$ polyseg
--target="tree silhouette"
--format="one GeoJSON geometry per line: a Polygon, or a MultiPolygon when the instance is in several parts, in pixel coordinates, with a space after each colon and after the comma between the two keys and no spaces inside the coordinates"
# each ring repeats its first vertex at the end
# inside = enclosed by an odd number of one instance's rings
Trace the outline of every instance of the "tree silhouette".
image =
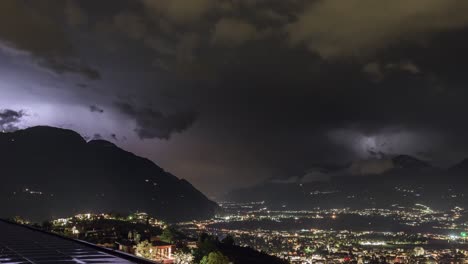
{"type": "Polygon", "coordinates": [[[227,235],[221,242],[227,245],[230,245],[231,246],[235,244],[235,241],[233,236],[231,235],[227,235]]]}
{"type": "Polygon", "coordinates": [[[153,257],[152,248],[152,244],[148,241],[146,240],[136,245],[136,255],[148,259],[152,259],[153,257]]]}
{"type": "Polygon", "coordinates": [[[200,264],[228,264],[230,263],[229,259],[220,252],[219,251],[215,251],[210,253],[201,260],[200,264]]]}

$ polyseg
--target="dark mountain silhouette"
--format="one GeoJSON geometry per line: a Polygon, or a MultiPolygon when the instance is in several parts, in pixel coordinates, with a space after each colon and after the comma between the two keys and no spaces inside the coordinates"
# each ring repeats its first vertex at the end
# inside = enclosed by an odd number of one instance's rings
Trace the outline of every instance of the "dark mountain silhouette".
{"type": "Polygon", "coordinates": [[[14,132],[0,134],[0,172],[1,176],[0,193],[0,216],[19,215],[39,220],[54,217],[69,216],[76,213],[89,212],[106,212],[113,211],[120,212],[143,211],[155,216],[169,221],[211,217],[218,208],[217,204],[209,200],[188,182],[165,171],[148,159],[142,158],[121,149],[112,143],[102,140],[94,140],[87,142],[77,133],[70,130],[48,127],[34,127],[14,132]]]}
{"type": "Polygon", "coordinates": [[[411,156],[407,155],[399,155],[397,156],[392,158],[393,163],[395,167],[395,168],[404,169],[421,169],[430,167],[432,166],[428,163],[411,156]]]}
{"type": "Polygon", "coordinates": [[[468,158],[466,158],[448,169],[454,174],[465,173],[463,174],[468,175],[468,158]]]}
{"type": "Polygon", "coordinates": [[[356,170],[352,170],[352,166],[339,172],[334,171],[329,181],[289,182],[271,181],[262,183],[252,187],[235,190],[229,193],[226,198],[228,200],[245,202],[250,201],[265,201],[266,206],[273,209],[310,209],[318,207],[325,208],[338,208],[349,207],[353,208],[388,207],[398,204],[400,206],[412,206],[417,203],[425,204],[442,209],[450,208],[454,206],[468,206],[468,158],[450,169],[441,169],[433,166],[429,163],[407,155],[400,155],[378,163],[374,162],[369,165],[374,167],[382,163],[386,168],[377,174],[355,174],[356,170]]]}

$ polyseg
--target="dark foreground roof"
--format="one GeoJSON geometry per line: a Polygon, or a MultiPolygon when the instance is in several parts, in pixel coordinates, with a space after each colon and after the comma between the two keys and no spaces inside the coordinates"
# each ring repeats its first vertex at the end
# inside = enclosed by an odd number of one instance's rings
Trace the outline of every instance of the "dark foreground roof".
{"type": "Polygon", "coordinates": [[[112,250],[103,248],[84,242],[66,238],[31,228],[0,220],[0,263],[16,264],[17,263],[38,263],[42,264],[63,263],[78,263],[82,264],[95,263],[140,264],[155,263],[112,250]]]}

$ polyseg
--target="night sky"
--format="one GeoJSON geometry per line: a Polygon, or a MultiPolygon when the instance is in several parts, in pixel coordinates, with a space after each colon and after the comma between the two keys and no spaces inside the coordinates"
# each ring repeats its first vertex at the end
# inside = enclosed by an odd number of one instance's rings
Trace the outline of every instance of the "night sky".
{"type": "Polygon", "coordinates": [[[89,139],[103,138],[139,155],[147,157],[179,177],[187,179],[208,195],[216,196],[232,189],[270,180],[308,180],[320,177],[315,168],[340,166],[363,160],[373,161],[371,170],[387,164],[378,162],[397,154],[409,154],[442,167],[449,166],[468,156],[468,1],[452,0],[185,0],[147,0],[53,1],[1,0],[0,5],[0,128],[6,131],[37,125],[50,125],[76,130],[89,139]]]}

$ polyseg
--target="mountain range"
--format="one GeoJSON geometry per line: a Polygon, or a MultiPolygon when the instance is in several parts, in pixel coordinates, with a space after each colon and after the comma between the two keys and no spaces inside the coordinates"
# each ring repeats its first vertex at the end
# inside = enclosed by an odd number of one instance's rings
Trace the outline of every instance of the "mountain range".
{"type": "Polygon", "coordinates": [[[67,216],[87,212],[113,212],[125,213],[139,211],[147,212],[153,216],[168,221],[178,221],[212,217],[218,209],[218,205],[210,200],[187,181],[179,178],[164,170],[151,161],[128,152],[107,141],[101,140],[92,140],[88,142],[75,131],[51,127],[39,126],[8,133],[0,133],[0,200],[0,217],[9,217],[19,215],[30,219],[41,220],[67,216]]]}
{"type": "Polygon", "coordinates": [[[317,169],[320,173],[312,174],[321,176],[315,179],[305,177],[292,180],[269,180],[251,187],[233,190],[224,199],[239,202],[263,201],[268,208],[282,210],[300,210],[316,208],[370,208],[374,207],[385,208],[397,206],[401,207],[412,206],[416,204],[423,204],[439,209],[449,209],[455,206],[468,207],[468,158],[452,167],[444,169],[433,166],[430,163],[408,155],[398,155],[391,158],[353,162],[352,164],[336,169],[317,169]]]}

